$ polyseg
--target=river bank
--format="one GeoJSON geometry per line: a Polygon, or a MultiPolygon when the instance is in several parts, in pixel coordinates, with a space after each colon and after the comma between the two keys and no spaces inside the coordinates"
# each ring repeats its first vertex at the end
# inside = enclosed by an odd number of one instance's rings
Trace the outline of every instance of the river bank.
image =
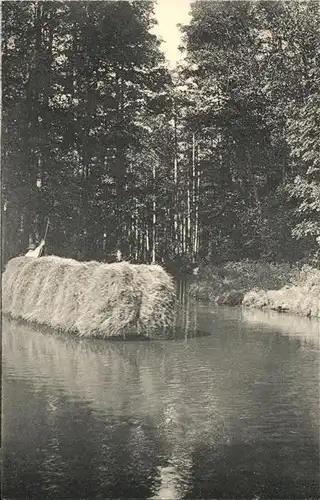
{"type": "Polygon", "coordinates": [[[190,287],[190,295],[195,298],[209,302],[214,302],[218,305],[226,305],[230,306],[243,305],[247,307],[299,314],[305,316],[320,317],[320,270],[305,265],[276,264],[243,261],[245,262],[229,262],[223,265],[207,267],[199,270],[199,274],[190,287]]]}
{"type": "Polygon", "coordinates": [[[291,285],[287,285],[278,290],[252,290],[246,293],[241,304],[246,307],[255,308],[266,310],[272,310],[311,317],[320,318],[320,270],[305,265],[301,270],[297,279],[291,285]]]}

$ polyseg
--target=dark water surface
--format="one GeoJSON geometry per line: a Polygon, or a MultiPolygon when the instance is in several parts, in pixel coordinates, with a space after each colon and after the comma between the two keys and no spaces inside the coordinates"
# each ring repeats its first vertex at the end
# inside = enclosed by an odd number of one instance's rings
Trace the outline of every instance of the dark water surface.
{"type": "Polygon", "coordinates": [[[187,304],[181,307],[177,320],[179,338],[171,340],[120,342],[93,341],[55,335],[3,319],[3,497],[9,499],[67,499],[148,498],[171,499],[224,498],[271,499],[320,498],[319,473],[319,322],[274,314],[187,304]]]}

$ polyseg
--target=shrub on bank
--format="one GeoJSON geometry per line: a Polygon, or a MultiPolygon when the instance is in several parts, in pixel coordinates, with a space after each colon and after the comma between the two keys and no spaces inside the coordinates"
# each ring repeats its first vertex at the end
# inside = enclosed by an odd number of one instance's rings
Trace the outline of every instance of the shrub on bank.
{"type": "Polygon", "coordinates": [[[279,289],[292,282],[298,277],[300,270],[299,266],[285,263],[281,264],[273,264],[265,262],[259,262],[241,261],[239,262],[229,262],[221,265],[213,266],[206,266],[200,269],[197,277],[190,287],[190,295],[197,299],[206,301],[215,302],[219,305],[240,305],[246,293],[254,288],[265,289],[279,289]]]}
{"type": "Polygon", "coordinates": [[[246,293],[242,302],[244,306],[252,308],[264,309],[290,313],[320,318],[320,270],[307,266],[303,266],[298,276],[291,285],[286,285],[278,290],[254,289],[246,293]]]}

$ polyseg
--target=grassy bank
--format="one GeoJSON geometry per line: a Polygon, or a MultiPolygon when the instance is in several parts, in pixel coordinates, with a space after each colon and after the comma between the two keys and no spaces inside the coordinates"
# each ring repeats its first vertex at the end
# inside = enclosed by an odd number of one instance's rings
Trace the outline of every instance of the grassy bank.
{"type": "Polygon", "coordinates": [[[276,264],[261,262],[253,262],[244,261],[240,262],[229,262],[223,265],[203,267],[190,287],[190,295],[197,299],[210,302],[214,302],[219,305],[227,305],[231,306],[242,305],[247,307],[273,310],[316,317],[320,317],[320,270],[307,266],[287,264],[286,263],[276,264]]]}
{"type": "Polygon", "coordinates": [[[304,266],[297,277],[292,284],[285,286],[277,290],[257,289],[247,292],[244,297],[242,304],[247,307],[297,314],[305,316],[320,318],[320,270],[308,266],[304,266]]]}
{"type": "Polygon", "coordinates": [[[293,282],[299,276],[300,268],[289,264],[273,264],[262,262],[256,262],[243,261],[239,262],[229,262],[222,265],[212,266],[207,266],[199,269],[199,273],[190,287],[190,292],[191,296],[197,299],[210,302],[215,302],[220,305],[240,305],[246,293],[255,288],[268,290],[275,289],[280,289],[289,283],[293,282]]]}

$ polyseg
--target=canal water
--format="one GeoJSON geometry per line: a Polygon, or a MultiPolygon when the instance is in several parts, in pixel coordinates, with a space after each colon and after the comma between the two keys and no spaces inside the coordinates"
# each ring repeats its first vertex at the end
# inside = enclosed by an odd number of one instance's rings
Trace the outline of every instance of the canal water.
{"type": "Polygon", "coordinates": [[[10,499],[156,499],[243,498],[250,499],[319,499],[319,322],[301,318],[246,310],[201,305],[184,300],[177,310],[176,333],[168,340],[114,342],[86,340],[55,334],[3,319],[3,426],[2,441],[3,463],[3,498],[10,499]]]}

